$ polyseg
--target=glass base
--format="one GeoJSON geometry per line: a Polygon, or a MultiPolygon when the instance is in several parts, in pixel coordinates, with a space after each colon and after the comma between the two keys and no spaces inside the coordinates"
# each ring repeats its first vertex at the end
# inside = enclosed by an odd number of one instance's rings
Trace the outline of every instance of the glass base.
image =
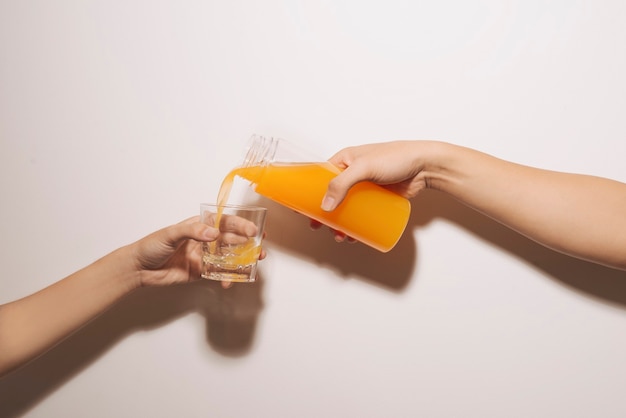
{"type": "Polygon", "coordinates": [[[217,281],[234,282],[243,283],[254,282],[256,278],[257,265],[255,264],[242,267],[228,269],[223,267],[207,263],[205,263],[203,267],[202,278],[217,281]]]}

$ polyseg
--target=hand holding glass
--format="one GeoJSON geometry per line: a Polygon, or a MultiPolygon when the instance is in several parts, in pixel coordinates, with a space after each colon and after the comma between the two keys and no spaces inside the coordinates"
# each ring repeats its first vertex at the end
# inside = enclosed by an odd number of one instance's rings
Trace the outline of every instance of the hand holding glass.
{"type": "Polygon", "coordinates": [[[261,246],[267,209],[259,206],[246,206],[201,204],[201,222],[220,230],[220,235],[214,242],[203,243],[203,258],[202,277],[208,279],[231,282],[252,282],[256,281],[257,264],[261,251],[261,246]]]}

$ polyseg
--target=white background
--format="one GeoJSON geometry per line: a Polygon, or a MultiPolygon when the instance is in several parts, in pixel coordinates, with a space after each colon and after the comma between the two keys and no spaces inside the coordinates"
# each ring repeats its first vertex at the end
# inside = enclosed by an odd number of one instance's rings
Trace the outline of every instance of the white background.
{"type": "MultiPolygon", "coordinates": [[[[1,304],[35,292],[116,248],[198,212],[199,202],[214,201],[222,179],[242,158],[243,147],[251,133],[287,138],[327,157],[344,146],[397,139],[439,139],[464,145],[524,164],[626,180],[626,3],[619,1],[543,1],[533,0],[451,1],[190,1],[4,1],[0,1],[0,88],[1,304]]],[[[394,251],[383,255],[361,245],[335,244],[329,231],[310,232],[307,219],[262,199],[271,212],[260,282],[223,291],[209,283],[136,292],[44,356],[0,382],[0,415],[39,417],[598,417],[625,416],[626,353],[626,274],[565,257],[541,247],[434,191],[415,198],[410,226],[394,251]]]]}

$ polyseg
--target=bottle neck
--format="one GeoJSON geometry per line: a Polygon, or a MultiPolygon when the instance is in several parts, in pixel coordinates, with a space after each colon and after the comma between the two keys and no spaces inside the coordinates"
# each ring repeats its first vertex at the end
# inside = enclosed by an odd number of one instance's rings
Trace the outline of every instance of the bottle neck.
{"type": "Polygon", "coordinates": [[[253,135],[250,139],[247,152],[243,162],[242,167],[253,167],[258,166],[263,167],[268,165],[274,161],[279,142],[279,140],[275,138],[270,138],[257,135],[253,135]]]}
{"type": "Polygon", "coordinates": [[[249,140],[246,154],[243,161],[242,165],[235,169],[233,173],[255,184],[259,183],[265,168],[271,164],[274,160],[280,139],[257,135],[253,135],[249,140]]]}

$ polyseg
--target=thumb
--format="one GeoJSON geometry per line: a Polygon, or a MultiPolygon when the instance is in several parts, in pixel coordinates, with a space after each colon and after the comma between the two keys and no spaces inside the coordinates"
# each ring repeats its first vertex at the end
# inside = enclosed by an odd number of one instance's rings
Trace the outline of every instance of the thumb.
{"type": "Polygon", "coordinates": [[[365,179],[365,178],[357,167],[354,166],[350,166],[329,182],[326,193],[322,201],[321,208],[325,211],[331,211],[337,208],[345,198],[351,187],[352,187],[357,183],[365,179]]]}
{"type": "Polygon", "coordinates": [[[176,247],[181,241],[188,239],[204,242],[215,240],[219,234],[219,230],[202,223],[189,220],[177,224],[163,230],[162,241],[166,244],[172,247],[176,247]]]}

